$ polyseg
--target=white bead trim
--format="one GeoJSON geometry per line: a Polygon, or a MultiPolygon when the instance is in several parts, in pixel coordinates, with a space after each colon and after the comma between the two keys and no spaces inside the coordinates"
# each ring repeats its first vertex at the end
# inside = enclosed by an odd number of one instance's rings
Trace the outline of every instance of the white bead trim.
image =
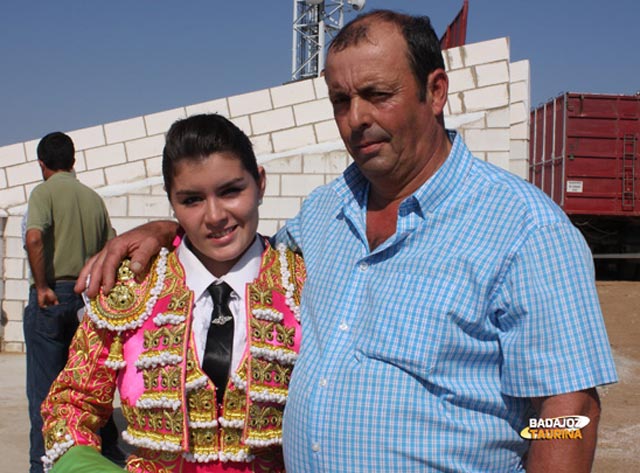
{"type": "Polygon", "coordinates": [[[277,445],[282,445],[282,437],[267,439],[249,439],[251,438],[246,439],[244,443],[249,446],[256,447],[267,447],[277,445]]]}
{"type": "Polygon", "coordinates": [[[300,322],[300,307],[295,302],[293,296],[295,289],[294,284],[290,281],[291,277],[291,273],[288,264],[286,254],[287,249],[284,244],[281,243],[276,246],[279,253],[279,258],[281,269],[282,285],[285,290],[285,299],[287,304],[297,321],[300,322]]]}
{"type": "Polygon", "coordinates": [[[259,309],[257,308],[252,310],[252,314],[258,319],[263,320],[277,322],[281,322],[283,319],[283,314],[275,309],[259,309]]]}
{"type": "Polygon", "coordinates": [[[208,383],[208,377],[204,376],[202,376],[192,381],[186,383],[185,388],[187,391],[191,391],[200,388],[204,386],[208,383]]]}
{"type": "Polygon", "coordinates": [[[194,454],[186,452],[181,456],[187,461],[191,463],[206,463],[210,462],[217,461],[219,457],[217,453],[199,454],[194,454]]]}
{"type": "Polygon", "coordinates": [[[232,420],[226,419],[223,417],[219,417],[218,419],[218,423],[224,428],[228,428],[243,429],[244,427],[244,420],[238,419],[240,420],[232,420]]]}
{"type": "Polygon", "coordinates": [[[158,313],[154,318],[154,323],[158,326],[167,325],[171,324],[172,325],[177,325],[185,321],[186,317],[182,315],[167,313],[168,314],[158,313]]]}
{"type": "Polygon", "coordinates": [[[261,402],[274,402],[280,404],[286,404],[287,396],[282,394],[274,393],[267,391],[258,391],[252,390],[248,393],[251,400],[261,402]]]}
{"type": "Polygon", "coordinates": [[[166,352],[159,353],[161,354],[145,357],[141,356],[135,363],[135,366],[140,369],[150,368],[158,366],[176,365],[181,362],[183,358],[179,355],[166,352]]]}
{"type": "Polygon", "coordinates": [[[75,443],[70,434],[65,434],[65,441],[61,442],[57,442],[53,445],[51,449],[46,450],[45,455],[41,457],[44,467],[45,472],[48,472],[53,466],[54,462],[67,452],[75,443]]]}
{"type": "Polygon", "coordinates": [[[134,446],[155,450],[173,452],[179,452],[182,450],[182,446],[178,444],[168,441],[156,441],[151,439],[147,437],[136,437],[130,434],[128,431],[123,431],[122,434],[123,439],[128,443],[134,446]]]}
{"type": "Polygon", "coordinates": [[[199,429],[208,428],[214,428],[218,426],[218,422],[214,419],[215,420],[207,421],[189,421],[189,427],[192,428],[201,428],[199,429]]]}
{"type": "Polygon", "coordinates": [[[246,381],[242,380],[237,373],[231,373],[230,377],[234,385],[237,389],[242,391],[246,391],[246,381]]]}
{"type": "Polygon", "coordinates": [[[269,361],[277,361],[283,364],[291,365],[295,363],[298,355],[294,352],[287,350],[279,348],[267,348],[251,346],[250,350],[251,354],[258,358],[265,359],[269,361]]]}
{"type": "Polygon", "coordinates": [[[121,326],[116,326],[101,318],[92,311],[91,304],[86,304],[86,312],[98,328],[104,328],[121,333],[128,330],[132,330],[141,327],[146,320],[151,314],[159,295],[163,288],[166,275],[167,261],[167,256],[169,252],[166,248],[161,248],[159,256],[156,265],[156,270],[157,280],[155,285],[150,291],[150,297],[145,306],[145,311],[135,320],[121,326]]]}
{"type": "Polygon", "coordinates": [[[170,399],[164,396],[160,398],[156,399],[138,399],[136,402],[136,407],[143,409],[164,408],[168,408],[174,411],[178,410],[181,406],[181,400],[170,399]]]}
{"type": "Polygon", "coordinates": [[[105,360],[105,365],[115,371],[117,371],[126,367],[126,361],[117,361],[105,360]]]}
{"type": "Polygon", "coordinates": [[[239,453],[233,454],[222,452],[219,453],[219,458],[221,462],[249,462],[253,461],[254,457],[253,455],[249,454],[245,451],[240,451],[239,453]]]}

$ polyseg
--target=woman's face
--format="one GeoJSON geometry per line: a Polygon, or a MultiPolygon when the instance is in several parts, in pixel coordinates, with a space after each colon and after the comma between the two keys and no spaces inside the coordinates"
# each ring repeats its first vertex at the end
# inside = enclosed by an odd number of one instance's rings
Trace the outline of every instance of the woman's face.
{"type": "Polygon", "coordinates": [[[259,218],[258,206],[265,190],[265,173],[263,168],[259,166],[259,177],[258,181],[245,169],[241,161],[234,153],[228,152],[212,153],[204,160],[182,159],[175,166],[171,192],[169,198],[178,221],[183,228],[196,255],[209,271],[219,277],[227,273],[240,258],[254,240],[257,230],[259,218]]]}

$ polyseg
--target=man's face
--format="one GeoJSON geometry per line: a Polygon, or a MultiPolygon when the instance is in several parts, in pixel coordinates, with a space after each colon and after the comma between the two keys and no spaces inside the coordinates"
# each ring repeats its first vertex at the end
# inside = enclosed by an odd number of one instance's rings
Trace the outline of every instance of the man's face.
{"type": "Polygon", "coordinates": [[[330,51],[326,63],[325,76],[336,122],[345,145],[364,175],[371,181],[395,179],[406,184],[415,178],[416,173],[423,169],[433,153],[431,135],[435,133],[436,121],[431,103],[431,94],[427,86],[427,99],[420,103],[418,86],[410,68],[407,57],[407,45],[401,33],[391,24],[378,22],[370,25],[367,39],[338,52],[330,51]]]}

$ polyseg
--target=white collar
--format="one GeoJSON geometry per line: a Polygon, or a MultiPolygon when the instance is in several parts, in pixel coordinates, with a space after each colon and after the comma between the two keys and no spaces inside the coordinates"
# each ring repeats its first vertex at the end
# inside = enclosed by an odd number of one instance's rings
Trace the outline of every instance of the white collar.
{"type": "Polygon", "coordinates": [[[185,271],[185,281],[187,285],[194,293],[195,301],[199,299],[207,292],[207,288],[213,283],[221,281],[225,281],[241,299],[244,299],[246,284],[255,280],[259,274],[264,246],[261,235],[257,235],[253,242],[232,268],[224,275],[220,278],[216,277],[209,272],[202,263],[186,244],[187,240],[186,235],[182,240],[177,250],[177,256],[185,271]]]}

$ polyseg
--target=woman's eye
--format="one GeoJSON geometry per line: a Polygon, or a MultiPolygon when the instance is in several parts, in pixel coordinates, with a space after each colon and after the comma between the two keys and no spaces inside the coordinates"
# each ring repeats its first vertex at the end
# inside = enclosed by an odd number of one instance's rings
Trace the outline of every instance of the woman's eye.
{"type": "Polygon", "coordinates": [[[222,192],[222,196],[227,197],[232,197],[237,195],[244,190],[238,187],[232,187],[226,189],[222,192]]]}
{"type": "Polygon", "coordinates": [[[192,205],[200,201],[201,200],[199,197],[195,196],[190,196],[192,197],[187,197],[183,199],[182,198],[181,204],[187,206],[192,205]]]}

